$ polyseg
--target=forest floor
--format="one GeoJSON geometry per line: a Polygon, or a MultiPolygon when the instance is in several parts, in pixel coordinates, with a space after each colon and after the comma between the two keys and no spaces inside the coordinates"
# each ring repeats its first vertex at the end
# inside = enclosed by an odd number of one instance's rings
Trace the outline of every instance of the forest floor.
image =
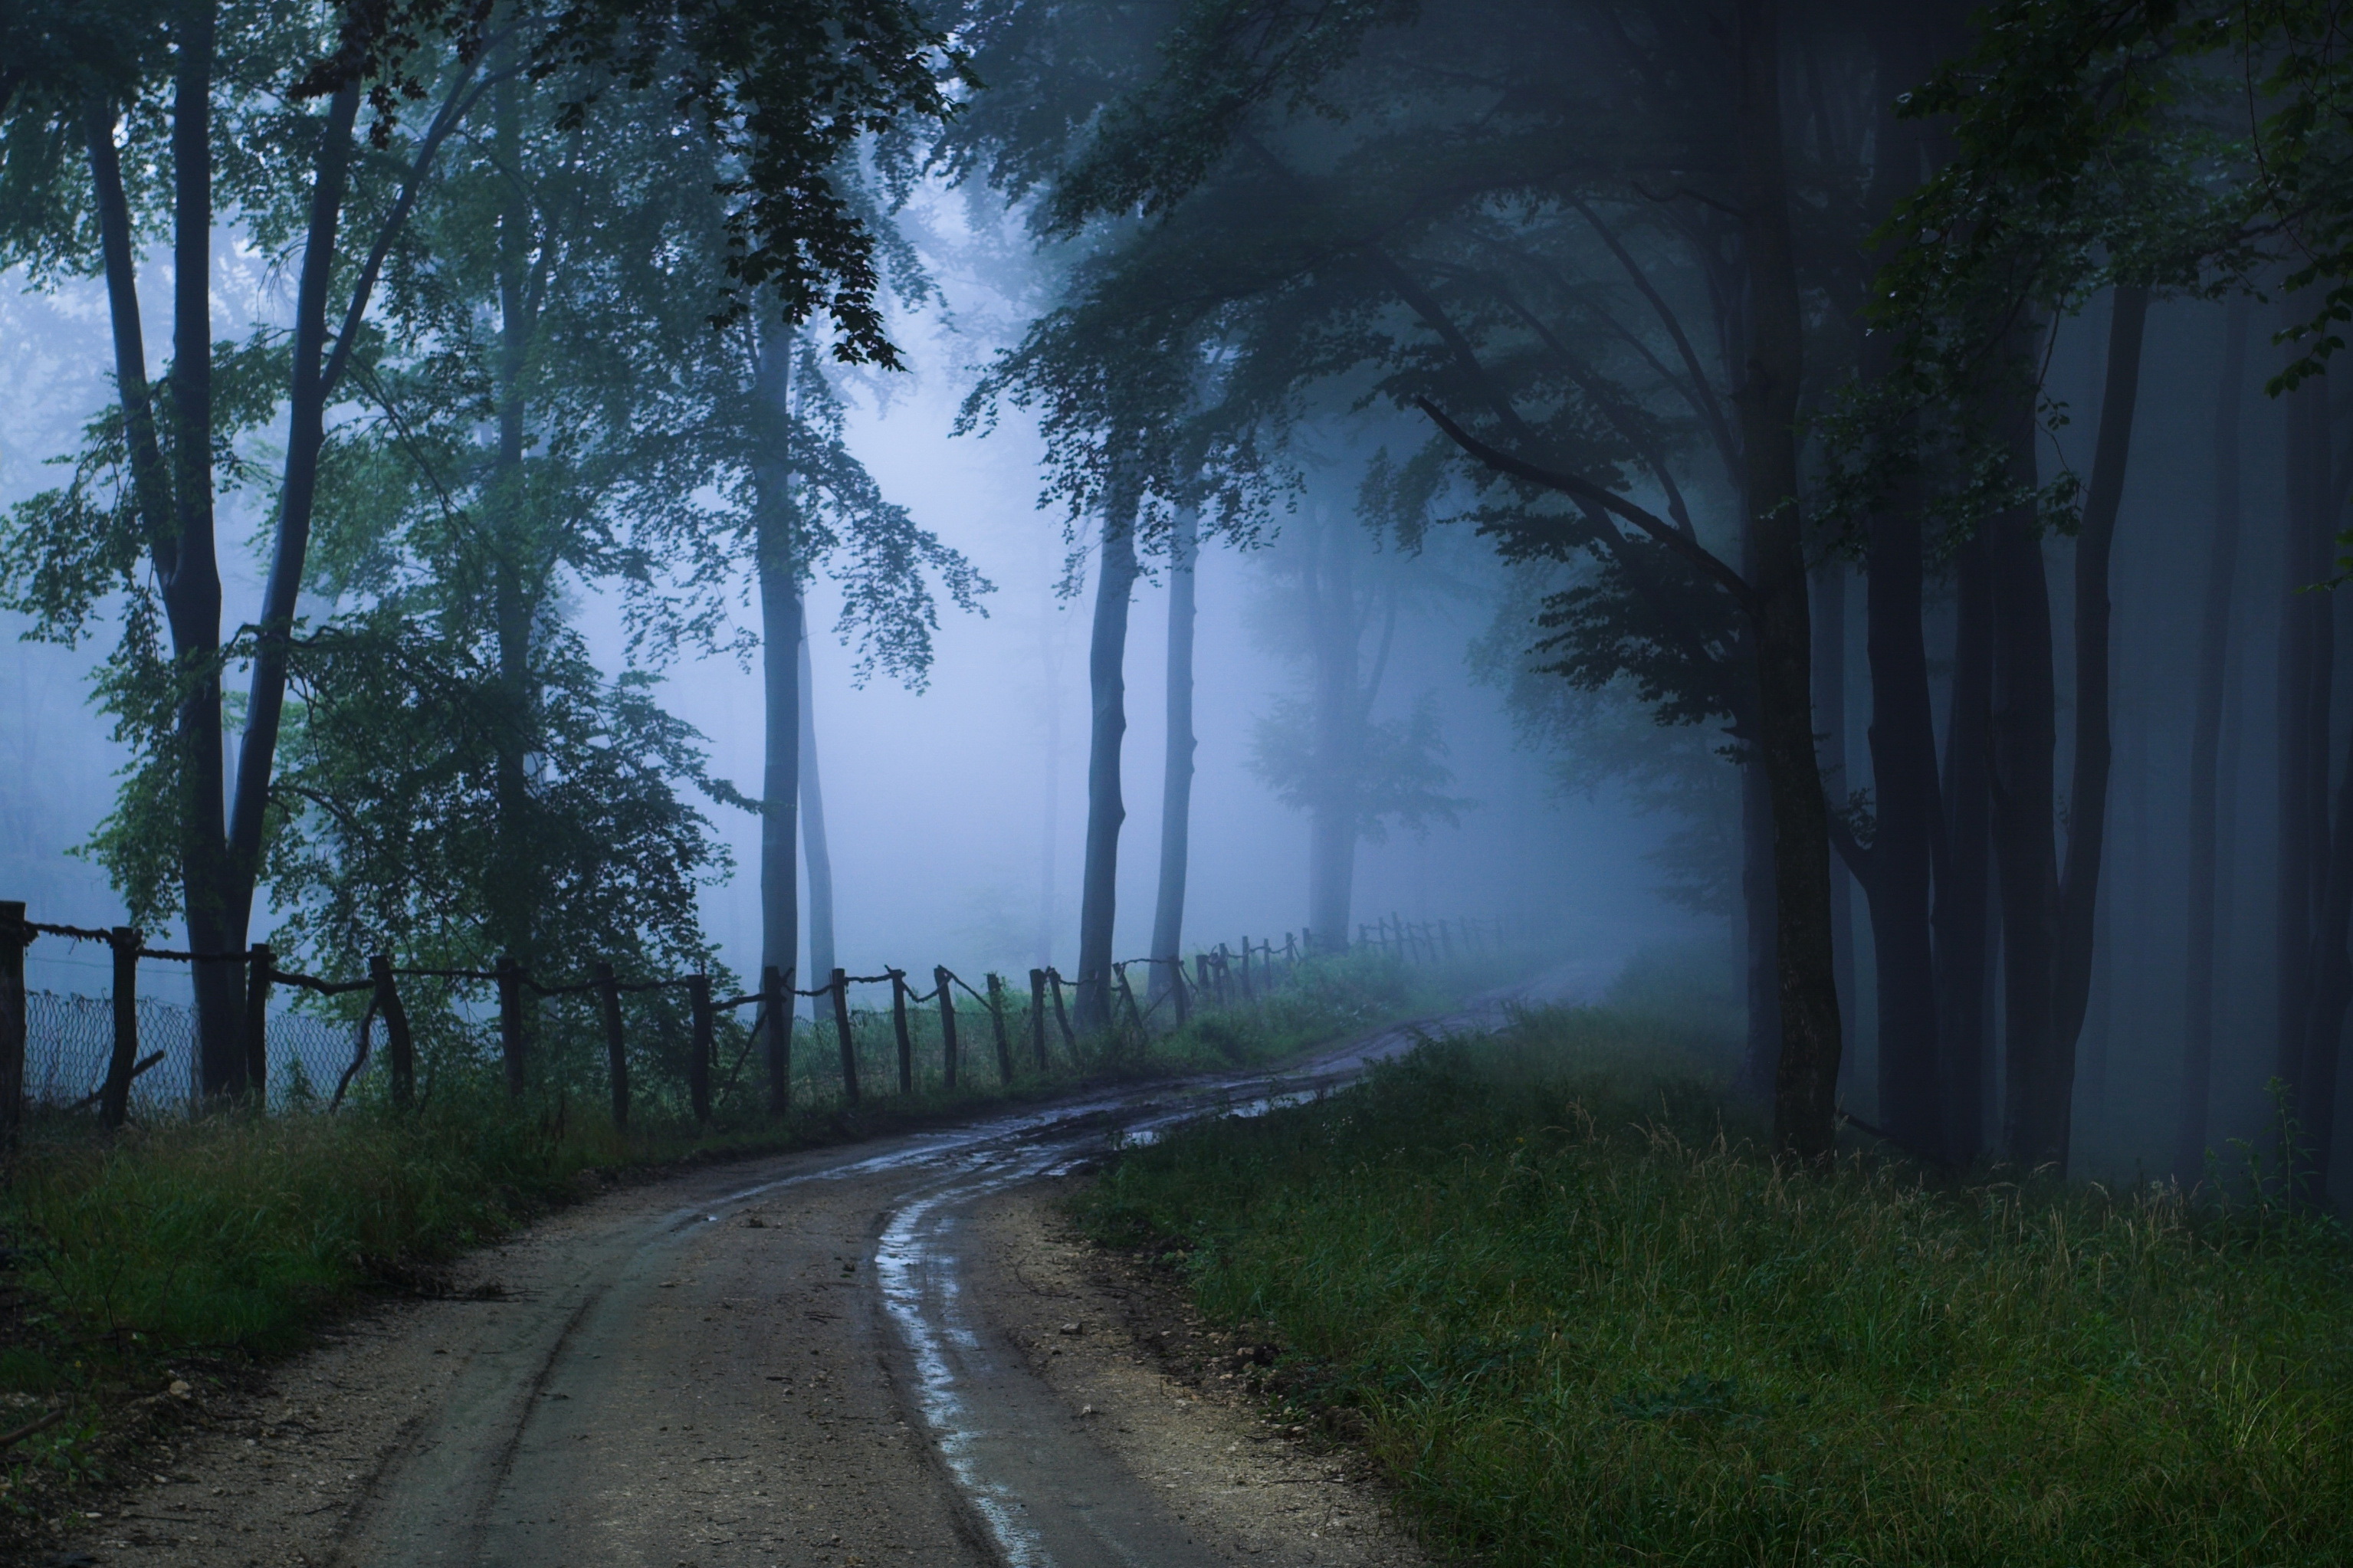
{"type": "Polygon", "coordinates": [[[1363,1465],[1319,1433],[1262,1419],[1252,1373],[1263,1352],[1196,1313],[1166,1271],[1087,1247],[1061,1219],[1057,1192],[1119,1140],[1148,1139],[1225,1105],[1315,1096],[1436,1029],[1494,1025],[1498,997],[1481,1007],[1312,1054],[1280,1074],[1235,1072],[1086,1091],[1065,1100],[846,1147],[759,1158],[605,1193],[437,1272],[427,1290],[350,1318],[314,1350],[237,1382],[172,1379],[153,1394],[160,1422],[131,1460],[139,1479],[86,1497],[75,1518],[48,1520],[37,1550],[58,1563],[234,1565],[409,1563],[724,1565],[793,1562],[850,1568],[890,1563],[1407,1563],[1419,1560],[1363,1465]]]}

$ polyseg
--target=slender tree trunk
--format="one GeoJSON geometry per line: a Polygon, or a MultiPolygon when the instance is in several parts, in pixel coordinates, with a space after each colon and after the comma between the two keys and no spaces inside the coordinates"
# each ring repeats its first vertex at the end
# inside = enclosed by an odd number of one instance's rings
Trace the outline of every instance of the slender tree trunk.
{"type": "Polygon", "coordinates": [[[1749,312],[1740,405],[1747,534],[1754,542],[1759,749],[1772,794],[1781,1037],[1775,1091],[1775,1138],[1778,1148],[1807,1160],[1827,1156],[1833,1146],[1836,1080],[1842,1049],[1831,941],[1828,821],[1811,725],[1810,638],[1799,482],[1797,415],[1802,372],[1801,308],[1791,240],[1779,100],[1780,50],[1778,0],[1739,0],[1736,15],[1740,71],[1737,165],[1749,312]]]}
{"type": "Polygon", "coordinates": [[[799,738],[798,770],[802,843],[807,863],[809,973],[829,974],[836,965],[833,883],[821,789],[813,713],[813,676],[805,617],[797,650],[797,687],[799,738]]]}
{"type": "Polygon", "coordinates": [[[528,279],[533,240],[531,205],[520,176],[520,89],[511,76],[493,88],[493,137],[507,175],[501,184],[496,249],[500,317],[496,388],[497,444],[488,507],[493,530],[491,567],[494,635],[500,696],[494,782],[497,856],[489,900],[498,947],[528,967],[535,958],[531,803],[525,760],[533,748],[535,695],[531,648],[540,541],[527,509],[524,459],[528,410],[523,374],[533,332],[528,279]]]}
{"type": "Polygon", "coordinates": [[[1746,1021],[1742,1081],[1748,1092],[1770,1098],[1778,1071],[1781,1043],[1778,934],[1778,914],[1774,876],[1774,826],[1771,791],[1762,761],[1752,746],[1738,762],[1740,792],[1741,894],[1746,1021]]]}
{"type": "Polygon", "coordinates": [[[360,89],[356,79],[337,91],[330,103],[318,152],[295,310],[287,445],[271,564],[264,593],[229,825],[231,937],[237,946],[245,941],[259,870],[269,794],[267,786],[282,718],[292,630],[304,570],[323,442],[326,403],[326,315],[360,89]]]}
{"type": "MultiPolygon", "coordinates": [[[[1849,571],[1845,560],[1834,557],[1818,563],[1812,573],[1812,682],[1818,762],[1833,801],[1843,801],[1852,790],[1846,755],[1847,706],[1846,605],[1849,571]]],[[[1831,868],[1831,934],[1842,1040],[1853,1040],[1857,997],[1852,898],[1854,880],[1847,868],[1834,860],[1831,868]]]]}
{"type": "MultiPolygon", "coordinates": [[[[222,590],[217,568],[212,464],[214,426],[211,376],[210,266],[214,211],[209,128],[216,34],[213,0],[183,0],[175,8],[176,58],[174,94],[174,362],[171,374],[175,537],[172,565],[161,584],[179,681],[173,741],[178,774],[182,892],[192,950],[220,952],[240,943],[232,928],[227,850],[222,687],[219,661],[222,590]]],[[[207,1096],[237,1093],[243,1085],[242,994],[236,968],[224,963],[194,964],[199,1085],[207,1096]]]]}
{"type": "Polygon", "coordinates": [[[1314,671],[1313,731],[1314,795],[1311,809],[1308,905],[1310,928],[1340,938],[1349,928],[1355,855],[1359,833],[1358,793],[1362,763],[1362,718],[1366,695],[1360,688],[1359,652],[1360,625],[1353,561],[1341,530],[1321,514],[1315,521],[1305,574],[1306,604],[1314,671]]]}
{"type": "Polygon", "coordinates": [[[793,972],[799,943],[797,851],[801,737],[799,662],[804,631],[797,524],[790,464],[792,333],[771,331],[762,338],[755,377],[756,411],[775,433],[766,445],[767,459],[754,468],[756,571],[761,608],[765,739],[760,865],[763,965],[793,972]]]}
{"type": "MultiPolygon", "coordinates": [[[[1990,1071],[1989,993],[1990,988],[1991,707],[1994,663],[1994,604],[1991,534],[1981,526],[1955,551],[1956,620],[1954,667],[1942,776],[1944,862],[1936,882],[1932,921],[1936,972],[1936,1005],[1944,1151],[1947,1159],[1965,1165],[1988,1148],[1986,1088],[1990,1071]]],[[[2021,454],[2031,464],[2031,446],[2021,454]]]]}
{"type": "Polygon", "coordinates": [[[1055,928],[1058,916],[1058,861],[1062,752],[1062,648],[1056,636],[1056,610],[1050,588],[1041,588],[1042,610],[1039,624],[1040,674],[1044,680],[1046,729],[1043,778],[1041,782],[1037,916],[1034,936],[1033,967],[1042,970],[1052,967],[1055,928]]]}
{"type": "Polygon", "coordinates": [[[1089,803],[1082,888],[1077,1008],[1079,1029],[1091,1032],[1109,1027],[1118,843],[1124,815],[1121,788],[1121,752],[1125,729],[1124,658],[1132,590],[1138,571],[1134,531],[1139,497],[1134,479],[1124,477],[1113,487],[1103,521],[1090,658],[1092,711],[1089,767],[1089,803]]]}
{"type": "Polygon", "coordinates": [[[1171,538],[1166,689],[1166,751],[1164,770],[1159,873],[1151,953],[1149,995],[1155,1003],[1171,987],[1179,958],[1186,890],[1189,832],[1189,800],[1195,763],[1193,649],[1196,616],[1197,515],[1187,507],[1176,515],[1171,538]]]}
{"type": "Polygon", "coordinates": [[[2231,626],[2241,531],[2241,419],[2251,305],[2240,295],[2228,306],[2221,373],[2216,390],[2214,530],[2205,574],[2190,760],[2183,1057],[2178,1103],[2174,1173],[2185,1184],[2201,1176],[2209,1142],[2214,1030],[2218,903],[2218,787],[2231,626]]]}
{"type": "Polygon", "coordinates": [[[2324,888],[2316,907],[2305,1047],[2295,1086],[2295,1103],[2306,1146],[2301,1159],[2306,1199],[2326,1205],[2329,1196],[2342,1039],[2348,1005],[2353,1003],[2353,951],[2348,951],[2348,937],[2353,937],[2353,740],[2348,740],[2343,773],[2339,782],[2331,846],[2324,868],[2324,888]]]}

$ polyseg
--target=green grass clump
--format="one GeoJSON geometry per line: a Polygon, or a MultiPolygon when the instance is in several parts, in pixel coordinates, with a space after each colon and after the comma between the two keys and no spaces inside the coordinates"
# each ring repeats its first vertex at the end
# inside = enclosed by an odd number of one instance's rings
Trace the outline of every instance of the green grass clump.
{"type": "Polygon", "coordinates": [[[1786,1172],[1757,1152],[1758,1129],[1724,1109],[1722,1061],[1676,1026],[1624,1013],[1564,1009],[1526,1015],[1494,1038],[1433,1045],[1350,1092],[1253,1121],[1219,1121],[1127,1153],[1082,1203],[1099,1235],[1186,1250],[1199,1301],[1216,1318],[1261,1326],[1288,1348],[1291,1384],[1363,1413],[1374,1447],[1435,1539],[1503,1564],[1602,1563],[2065,1565],[2171,1563],[2338,1564],[2353,1561],[2353,1258],[2337,1226],[2265,1210],[2194,1211],[2172,1193],[1947,1183],[1855,1156],[1826,1174],[1786,1172]]]}

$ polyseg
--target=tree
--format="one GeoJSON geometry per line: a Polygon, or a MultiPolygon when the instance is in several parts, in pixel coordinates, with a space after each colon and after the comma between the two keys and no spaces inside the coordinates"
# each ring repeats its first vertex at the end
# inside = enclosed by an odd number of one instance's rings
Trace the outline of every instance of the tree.
{"type": "MultiPolygon", "coordinates": [[[[148,913],[178,906],[197,951],[241,951],[262,866],[271,781],[327,418],[366,328],[378,272],[447,137],[501,73],[481,69],[494,43],[541,72],[576,63],[668,90],[678,120],[711,136],[735,163],[725,187],[737,284],[774,291],[794,321],[823,309],[841,326],[846,356],[894,362],[874,300],[873,237],[830,183],[844,151],[875,128],[944,114],[959,62],[914,9],[895,0],[807,0],[747,14],[716,0],[687,0],[652,11],[595,0],[533,29],[536,17],[441,0],[375,7],[247,11],[200,0],[156,1],[104,17],[116,47],[90,50],[78,7],[37,9],[5,82],[5,258],[46,277],[102,273],[112,313],[123,463],[82,465],[86,483],[39,500],[16,518],[10,550],[49,631],[78,624],[99,595],[130,574],[139,587],[109,699],[142,759],[105,844],[120,881],[132,867],[120,845],[136,825],[171,827],[177,887],[148,913]],[[267,248],[300,258],[294,327],[285,345],[289,437],[277,484],[274,555],[256,637],[225,647],[213,522],[223,438],[260,422],[269,405],[216,406],[209,295],[217,168],[267,248]],[[133,272],[142,238],[169,207],[174,268],[174,353],[165,386],[151,390],[133,272]],[[226,795],[222,682],[227,660],[248,653],[251,679],[235,801],[226,795]],[[90,526],[112,518],[132,523],[154,578],[152,599],[114,547],[127,531],[90,526]],[[338,228],[356,195],[373,218],[365,252],[341,250],[338,228]],[[441,94],[421,129],[400,112],[430,82],[441,94]],[[78,142],[87,154],[79,173],[62,153],[78,142]],[[356,141],[365,101],[367,156],[356,141]],[[154,601],[172,647],[162,653],[154,601]]],[[[240,993],[228,964],[197,965],[200,1078],[208,1093],[241,1088],[240,993]]]]}

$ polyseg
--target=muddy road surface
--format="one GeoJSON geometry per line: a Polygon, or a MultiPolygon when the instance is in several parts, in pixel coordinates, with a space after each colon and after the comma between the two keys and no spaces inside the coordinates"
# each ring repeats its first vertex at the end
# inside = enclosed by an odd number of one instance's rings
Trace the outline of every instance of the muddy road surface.
{"type": "Polygon", "coordinates": [[[100,1565],[504,1568],[717,1568],[782,1563],[1176,1568],[1240,1563],[1405,1563],[1422,1561],[1346,1459],[1273,1437],[1245,1404],[1165,1374],[1171,1329],[1146,1344],[1081,1247],[1060,1231],[1044,1191],[1110,1146],[1204,1114],[1247,1111],[1340,1085],[1430,1028],[1490,1023],[1508,1002],[1574,992],[1580,976],[1563,972],[1447,1017],[1386,1030],[1274,1072],[1117,1088],[939,1131],[695,1173],[586,1203],[469,1260],[448,1298],[399,1305],[343,1329],[70,1537],[100,1565]]]}

